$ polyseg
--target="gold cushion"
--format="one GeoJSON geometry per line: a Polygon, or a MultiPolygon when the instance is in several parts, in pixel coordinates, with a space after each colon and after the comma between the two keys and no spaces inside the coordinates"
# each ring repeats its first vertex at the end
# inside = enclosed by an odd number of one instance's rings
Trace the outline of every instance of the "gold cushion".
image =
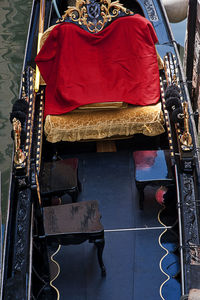
{"type": "Polygon", "coordinates": [[[123,136],[127,137],[139,133],[149,136],[153,136],[161,134],[164,132],[164,119],[160,102],[155,105],[145,106],[129,106],[124,109],[99,111],[101,110],[91,111],[70,112],[62,115],[48,115],[45,120],[45,124],[44,129],[47,140],[48,141],[53,143],[61,141],[68,141],[70,142],[88,140],[99,140],[109,138],[117,138],[123,136]]]}

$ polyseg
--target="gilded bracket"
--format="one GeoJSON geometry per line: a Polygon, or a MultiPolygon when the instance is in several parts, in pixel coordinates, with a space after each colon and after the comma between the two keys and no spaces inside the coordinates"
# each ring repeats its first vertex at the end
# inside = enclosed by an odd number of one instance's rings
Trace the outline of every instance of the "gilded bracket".
{"type": "Polygon", "coordinates": [[[189,119],[188,108],[188,104],[187,102],[183,102],[183,106],[184,122],[184,131],[182,135],[180,135],[180,139],[181,147],[183,151],[189,151],[193,148],[192,139],[191,135],[189,131],[189,119]]]}
{"type": "Polygon", "coordinates": [[[15,147],[14,152],[14,163],[20,168],[24,164],[26,157],[24,153],[21,149],[20,147],[21,143],[21,122],[15,118],[14,118],[12,122],[13,126],[14,138],[14,143],[15,147]]]}
{"type": "Polygon", "coordinates": [[[92,33],[96,33],[102,30],[108,22],[110,22],[115,18],[119,16],[132,15],[134,13],[125,8],[118,0],[113,2],[110,0],[101,0],[98,2],[94,0],[76,0],[76,7],[69,7],[65,12],[65,13],[59,21],[60,22],[76,22],[80,26],[85,27],[88,31],[92,33]]]}
{"type": "MultiPolygon", "coordinates": [[[[176,126],[179,138],[180,143],[180,147],[182,151],[190,151],[193,149],[192,138],[189,128],[189,122],[188,103],[185,101],[181,103],[183,111],[184,126],[183,133],[179,134],[180,133],[180,129],[176,126]]],[[[164,63],[165,76],[167,81],[167,85],[175,85],[180,88],[180,78],[179,80],[177,65],[175,56],[169,53],[165,55],[164,60],[165,65],[164,63]]],[[[183,99],[181,92],[180,93],[180,99],[183,99]]]]}

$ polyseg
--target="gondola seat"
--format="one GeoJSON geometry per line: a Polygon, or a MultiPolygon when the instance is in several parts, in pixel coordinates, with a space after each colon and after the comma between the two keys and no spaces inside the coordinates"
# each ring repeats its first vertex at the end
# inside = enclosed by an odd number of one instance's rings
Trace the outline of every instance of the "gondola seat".
{"type": "Polygon", "coordinates": [[[53,143],[61,141],[70,141],[95,140],[119,137],[127,137],[139,133],[150,136],[159,135],[164,132],[164,120],[160,103],[160,90],[159,69],[155,45],[157,41],[156,34],[151,23],[141,15],[135,14],[124,8],[118,1],[114,2],[103,0],[99,2],[91,1],[85,7],[83,2],[76,0],[76,7],[71,7],[66,11],[61,23],[54,26],[52,30],[48,30],[44,34],[42,42],[43,46],[36,58],[36,62],[46,83],[44,116],[45,120],[45,134],[48,141],[53,143]],[[76,18],[81,11],[81,16],[76,18]],[[115,110],[110,106],[116,106],[115,110]]]}
{"type": "Polygon", "coordinates": [[[103,110],[89,111],[76,111],[61,115],[56,116],[54,115],[49,115],[46,117],[44,129],[47,141],[53,143],[64,141],[72,142],[76,141],[93,140],[99,140],[109,138],[129,137],[138,133],[150,136],[154,136],[162,134],[164,131],[164,119],[161,107],[161,103],[147,106],[129,106],[124,109],[117,109],[102,111],[103,110]]]}
{"type": "Polygon", "coordinates": [[[104,265],[102,256],[105,243],[104,236],[104,229],[100,221],[101,216],[100,215],[97,201],[91,200],[93,201],[84,201],[76,203],[61,205],[46,207],[43,208],[43,215],[45,236],[48,242],[59,243],[57,244],[65,245],[80,244],[86,241],[88,241],[95,244],[97,248],[97,252],[98,260],[101,270],[102,276],[106,276],[106,270],[104,265]]]}

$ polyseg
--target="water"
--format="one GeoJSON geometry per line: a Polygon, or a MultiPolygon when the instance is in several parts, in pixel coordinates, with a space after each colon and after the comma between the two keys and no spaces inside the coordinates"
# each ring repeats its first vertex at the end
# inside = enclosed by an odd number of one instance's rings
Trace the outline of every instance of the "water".
{"type": "Polygon", "coordinates": [[[25,44],[29,19],[32,1],[30,0],[1,0],[0,3],[0,169],[2,173],[2,201],[3,223],[5,222],[5,216],[9,182],[12,151],[12,141],[10,137],[11,128],[9,118],[9,114],[12,108],[12,105],[18,96],[20,76],[22,67],[25,44]]]}
{"type": "Polygon", "coordinates": [[[172,24],[171,22],[171,28],[173,32],[174,37],[177,42],[178,43],[183,46],[184,46],[185,40],[185,36],[187,23],[186,19],[184,20],[183,21],[179,23],[176,23],[172,24]]]}
{"type": "MultiPolygon", "coordinates": [[[[11,164],[12,148],[12,141],[10,137],[11,126],[9,120],[9,114],[12,108],[12,105],[18,97],[20,76],[22,67],[27,32],[32,2],[32,0],[0,0],[0,100],[0,168],[2,175],[2,203],[3,223],[5,224],[6,211],[11,164]]],[[[177,24],[173,24],[172,27],[175,38],[181,45],[184,45],[186,21],[177,24]]]]}

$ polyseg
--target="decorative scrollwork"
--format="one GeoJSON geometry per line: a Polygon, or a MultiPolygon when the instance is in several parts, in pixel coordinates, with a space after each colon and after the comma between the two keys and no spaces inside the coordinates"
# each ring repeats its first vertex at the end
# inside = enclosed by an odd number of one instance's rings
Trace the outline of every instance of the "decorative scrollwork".
{"type": "Polygon", "coordinates": [[[30,199],[30,193],[31,192],[26,189],[25,190],[21,190],[18,195],[18,205],[17,210],[16,229],[15,240],[14,261],[14,270],[19,272],[23,272],[26,270],[27,260],[27,256],[29,252],[28,248],[29,244],[29,233],[30,229],[28,223],[29,225],[30,219],[29,221],[30,215],[30,208],[31,204],[30,199]]]}
{"type": "Polygon", "coordinates": [[[190,247],[191,261],[191,265],[200,265],[200,246],[194,245],[191,243],[190,247]]]}
{"type": "Polygon", "coordinates": [[[188,107],[188,103],[186,102],[183,103],[184,122],[184,131],[182,135],[180,137],[181,147],[183,151],[189,151],[193,149],[192,138],[192,137],[189,130],[189,118],[188,107]]]}
{"type": "Polygon", "coordinates": [[[176,127],[178,135],[179,135],[180,146],[181,150],[185,152],[190,151],[193,149],[192,137],[190,132],[189,123],[189,117],[188,102],[186,101],[183,102],[183,97],[180,84],[180,81],[178,69],[176,57],[170,53],[167,53],[164,58],[164,62],[165,64],[164,68],[165,70],[165,74],[167,81],[168,86],[175,86],[179,88],[180,92],[179,91],[181,102],[182,112],[178,112],[177,116],[178,118],[176,119],[180,119],[183,118],[184,122],[184,129],[182,133],[181,135],[179,126],[177,127],[176,127]]]}
{"type": "Polygon", "coordinates": [[[13,130],[14,134],[15,148],[14,161],[16,165],[20,165],[23,164],[26,158],[25,154],[24,153],[21,149],[20,147],[21,143],[21,122],[15,118],[13,120],[13,130]]]}
{"type": "Polygon", "coordinates": [[[194,263],[194,258],[192,257],[193,253],[191,252],[194,247],[198,244],[198,228],[196,210],[196,206],[194,189],[194,185],[193,178],[191,175],[183,173],[183,191],[182,208],[182,212],[184,231],[184,239],[185,253],[185,257],[187,264],[194,263]]]}
{"type": "Polygon", "coordinates": [[[105,27],[107,23],[112,21],[115,18],[119,16],[133,15],[133,12],[127,9],[121,4],[117,1],[111,2],[111,0],[101,0],[98,2],[95,0],[76,0],[76,7],[70,7],[67,9],[59,22],[76,22],[80,26],[92,33],[96,33],[100,31],[105,27]]]}

